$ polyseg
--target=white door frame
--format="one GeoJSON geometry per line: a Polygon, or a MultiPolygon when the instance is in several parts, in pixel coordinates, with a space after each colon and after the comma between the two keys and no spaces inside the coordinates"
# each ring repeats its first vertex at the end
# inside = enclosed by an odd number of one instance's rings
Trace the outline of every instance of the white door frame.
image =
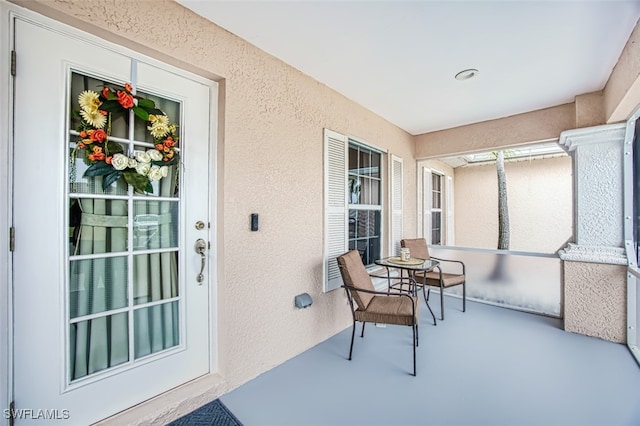
{"type": "Polygon", "coordinates": [[[218,127],[218,84],[211,84],[211,80],[177,68],[144,55],[61,23],[3,0],[0,0],[0,18],[5,25],[0,26],[2,35],[0,45],[0,99],[4,101],[0,111],[0,207],[0,237],[0,272],[0,330],[0,426],[9,426],[9,420],[6,414],[13,397],[12,356],[12,320],[13,316],[12,295],[12,256],[9,248],[10,228],[13,222],[12,213],[12,180],[13,172],[12,151],[13,79],[11,75],[11,51],[14,44],[13,25],[9,25],[11,16],[20,16],[43,26],[79,37],[134,58],[142,59],[146,62],[212,85],[210,102],[212,121],[210,127],[209,147],[210,164],[217,165],[209,168],[209,194],[210,228],[207,236],[211,247],[209,256],[211,260],[208,266],[209,288],[210,374],[216,373],[218,369],[217,292],[217,261],[218,235],[215,231],[217,208],[217,177],[216,168],[218,163],[217,145],[218,127]]]}

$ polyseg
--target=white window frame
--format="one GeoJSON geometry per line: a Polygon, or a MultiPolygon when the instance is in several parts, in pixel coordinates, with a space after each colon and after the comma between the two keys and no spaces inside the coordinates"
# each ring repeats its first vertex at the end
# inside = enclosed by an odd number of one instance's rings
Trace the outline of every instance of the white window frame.
{"type": "MultiPolygon", "coordinates": [[[[353,137],[349,137],[329,129],[324,129],[323,139],[324,145],[324,239],[322,280],[324,293],[340,288],[343,283],[337,264],[336,258],[348,250],[348,229],[349,209],[380,209],[380,254],[381,258],[387,250],[392,253],[392,249],[395,239],[399,244],[403,224],[397,220],[402,218],[402,209],[395,209],[396,214],[395,219],[393,214],[394,188],[403,188],[402,181],[398,187],[397,182],[391,182],[394,163],[396,171],[402,176],[402,158],[390,155],[387,151],[353,137]],[[350,143],[380,154],[380,205],[349,204],[348,175],[348,151],[350,143]],[[387,234],[387,227],[392,230],[400,228],[400,233],[387,234]],[[389,186],[384,185],[389,179],[389,186]]],[[[402,193],[394,198],[402,207],[402,193]]],[[[371,269],[378,268],[374,265],[371,269]]]]}
{"type": "Polygon", "coordinates": [[[430,211],[431,222],[429,232],[431,236],[429,240],[431,245],[443,245],[445,238],[446,229],[445,222],[445,209],[443,209],[444,199],[445,201],[444,192],[445,182],[446,182],[444,173],[432,169],[431,173],[430,202],[431,206],[430,211]],[[440,240],[437,244],[433,242],[433,233],[434,229],[433,216],[439,212],[440,220],[440,224],[439,228],[440,236],[440,240]],[[440,182],[439,188],[438,192],[433,186],[433,182],[434,176],[437,176],[440,182]],[[432,199],[437,192],[439,200],[439,208],[434,207],[432,199]]]}

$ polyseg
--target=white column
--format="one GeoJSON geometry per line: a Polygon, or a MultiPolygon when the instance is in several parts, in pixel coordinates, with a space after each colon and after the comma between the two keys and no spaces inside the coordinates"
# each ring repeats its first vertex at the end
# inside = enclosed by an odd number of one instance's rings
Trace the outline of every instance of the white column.
{"type": "Polygon", "coordinates": [[[623,148],[626,125],[622,123],[566,131],[561,133],[559,143],[573,156],[574,192],[574,243],[569,243],[559,254],[562,260],[569,261],[588,262],[623,265],[627,262],[624,249],[623,220],[623,148]]]}

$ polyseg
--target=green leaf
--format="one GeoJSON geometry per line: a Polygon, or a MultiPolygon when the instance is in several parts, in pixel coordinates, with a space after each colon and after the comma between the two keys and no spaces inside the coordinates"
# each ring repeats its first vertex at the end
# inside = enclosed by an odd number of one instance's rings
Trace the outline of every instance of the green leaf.
{"type": "Polygon", "coordinates": [[[155,104],[152,100],[148,99],[140,98],[138,100],[138,106],[147,110],[156,108],[155,104]]]}
{"type": "Polygon", "coordinates": [[[83,176],[88,177],[102,176],[110,174],[114,170],[112,166],[103,161],[101,161],[93,164],[86,170],[83,176]]]}
{"type": "Polygon", "coordinates": [[[118,170],[114,170],[112,173],[108,174],[104,177],[102,185],[104,191],[105,190],[111,185],[111,184],[119,179],[122,175],[122,171],[118,170]]]}
{"type": "Polygon", "coordinates": [[[126,169],[122,172],[126,182],[134,188],[137,192],[142,193],[148,192],[151,193],[154,191],[147,177],[139,174],[133,169],[126,169]]]}
{"type": "Polygon", "coordinates": [[[132,109],[136,116],[137,116],[143,120],[146,121],[148,121],[149,117],[149,113],[142,108],[141,108],[138,106],[134,106],[132,109]]]}
{"type": "Polygon", "coordinates": [[[164,112],[159,109],[155,108],[145,108],[146,110],[149,114],[158,115],[165,115],[164,112]]]}
{"type": "Polygon", "coordinates": [[[116,100],[108,100],[102,103],[102,104],[99,109],[109,112],[122,112],[123,108],[117,100],[117,97],[116,100]]]}
{"type": "Polygon", "coordinates": [[[105,155],[111,156],[118,153],[123,153],[124,151],[123,147],[119,143],[115,142],[109,140],[105,145],[105,155]]]}

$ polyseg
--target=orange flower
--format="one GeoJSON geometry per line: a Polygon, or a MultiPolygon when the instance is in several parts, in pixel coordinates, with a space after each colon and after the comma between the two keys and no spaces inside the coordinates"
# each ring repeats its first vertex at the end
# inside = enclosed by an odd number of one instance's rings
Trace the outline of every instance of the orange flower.
{"type": "Polygon", "coordinates": [[[105,162],[110,165],[112,162],[112,158],[113,158],[112,156],[108,156],[107,158],[106,156],[105,162]]]}
{"type": "Polygon", "coordinates": [[[107,135],[105,131],[101,129],[96,129],[98,130],[93,131],[90,136],[91,140],[100,143],[104,142],[105,139],[106,141],[107,135]]]}
{"type": "Polygon", "coordinates": [[[124,88],[125,86],[125,90],[131,93],[132,91],[133,93],[133,89],[131,85],[132,84],[127,83],[125,83],[124,88]]]}
{"type": "Polygon", "coordinates": [[[162,144],[156,144],[155,147],[157,150],[162,151],[163,151],[164,147],[164,145],[162,144]]]}
{"type": "Polygon", "coordinates": [[[133,108],[134,104],[133,97],[129,94],[125,92],[121,91],[117,92],[118,101],[121,105],[123,107],[127,109],[133,108]]]}
{"type": "Polygon", "coordinates": [[[167,147],[172,147],[176,145],[176,143],[172,138],[170,135],[166,140],[165,138],[164,145],[167,147]]]}
{"type": "Polygon", "coordinates": [[[107,99],[110,92],[109,88],[108,87],[104,87],[102,91],[102,96],[106,99],[107,99]]]}
{"type": "Polygon", "coordinates": [[[108,111],[102,110],[97,111],[102,115],[105,116],[109,113],[106,112],[108,111]]]}
{"type": "Polygon", "coordinates": [[[92,149],[92,150],[94,154],[98,154],[102,153],[102,148],[98,146],[94,146],[92,149]]]}
{"type": "Polygon", "coordinates": [[[98,147],[94,147],[94,154],[89,154],[89,156],[88,157],[90,161],[101,161],[105,159],[105,154],[101,152],[95,152],[95,148],[100,148],[98,147]]]}
{"type": "Polygon", "coordinates": [[[86,138],[87,136],[87,135],[86,131],[81,131],[79,134],[80,137],[82,138],[86,138]]]}
{"type": "Polygon", "coordinates": [[[80,142],[79,144],[78,142],[78,148],[83,149],[86,147],[84,143],[80,142]]]}

